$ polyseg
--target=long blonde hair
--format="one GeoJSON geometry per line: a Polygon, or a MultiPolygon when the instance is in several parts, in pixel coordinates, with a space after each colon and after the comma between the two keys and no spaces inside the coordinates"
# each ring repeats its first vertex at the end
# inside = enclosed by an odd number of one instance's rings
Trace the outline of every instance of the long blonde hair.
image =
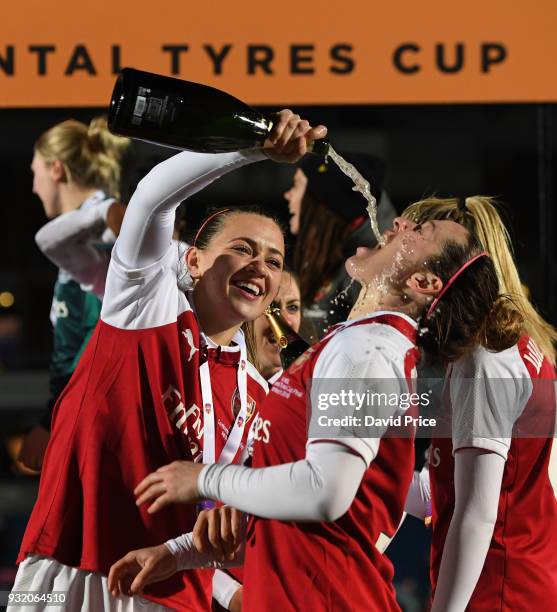
{"type": "Polygon", "coordinates": [[[403,216],[416,222],[423,223],[429,220],[449,219],[459,223],[475,234],[485,250],[490,254],[494,264],[500,287],[500,292],[510,298],[523,317],[523,326],[526,333],[534,339],[550,362],[555,365],[555,343],[557,339],[557,330],[540,315],[530,301],[525,288],[521,283],[515,261],[509,234],[501,218],[496,200],[487,196],[471,196],[462,201],[455,198],[442,199],[435,197],[427,198],[412,204],[403,212],[403,216]]]}
{"type": "Polygon", "coordinates": [[[130,142],[128,138],[114,136],[108,131],[106,117],[96,117],[88,125],[73,119],[65,121],[54,126],[42,134],[35,144],[35,151],[47,165],[57,160],[61,162],[64,168],[67,180],[84,187],[92,187],[104,190],[108,194],[116,197],[120,197],[121,161],[122,157],[130,142]]]}

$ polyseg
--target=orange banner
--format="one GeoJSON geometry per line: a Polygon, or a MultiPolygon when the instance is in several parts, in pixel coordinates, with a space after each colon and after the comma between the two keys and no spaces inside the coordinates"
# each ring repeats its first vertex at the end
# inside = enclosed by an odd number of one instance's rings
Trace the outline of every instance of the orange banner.
{"type": "Polygon", "coordinates": [[[458,3],[434,0],[373,3],[368,0],[305,0],[285,0],[274,6],[256,0],[191,2],[168,0],[159,4],[140,3],[129,0],[56,0],[55,4],[37,0],[5,1],[0,24],[0,107],[107,106],[118,68],[129,66],[213,85],[256,105],[433,103],[488,102],[557,102],[557,81],[554,77],[557,54],[557,37],[554,32],[557,13],[556,0],[538,0],[526,3],[503,0],[470,0],[458,3]]]}

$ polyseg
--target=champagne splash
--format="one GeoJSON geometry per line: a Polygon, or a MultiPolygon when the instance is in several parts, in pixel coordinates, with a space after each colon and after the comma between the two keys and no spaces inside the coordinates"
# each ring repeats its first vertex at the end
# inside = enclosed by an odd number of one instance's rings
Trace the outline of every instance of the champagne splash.
{"type": "Polygon", "coordinates": [[[353,165],[348,162],[341,156],[330,145],[327,157],[330,157],[342,172],[354,182],[353,190],[360,192],[367,201],[367,210],[370,220],[372,230],[379,245],[384,246],[385,241],[378,228],[377,215],[377,205],[376,198],[372,195],[369,182],[361,175],[353,165]]]}

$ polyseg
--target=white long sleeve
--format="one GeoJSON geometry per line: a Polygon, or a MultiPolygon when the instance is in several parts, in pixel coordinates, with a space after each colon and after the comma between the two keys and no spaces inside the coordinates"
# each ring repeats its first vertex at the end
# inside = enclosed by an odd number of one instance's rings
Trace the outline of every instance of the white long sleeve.
{"type": "Polygon", "coordinates": [[[238,589],[243,586],[223,570],[216,570],[214,574],[212,583],[213,591],[213,598],[225,609],[229,609],[229,605],[232,598],[238,589]]]}
{"type": "Polygon", "coordinates": [[[344,514],[352,504],[365,472],[366,465],[361,457],[342,444],[327,442],[309,444],[305,459],[292,463],[264,468],[255,469],[234,465],[224,465],[214,464],[205,466],[199,475],[198,486],[203,497],[220,501],[240,510],[260,517],[288,521],[334,521],[344,514]]]}
{"type": "Polygon", "coordinates": [[[413,477],[405,504],[405,511],[416,518],[423,519],[430,514],[431,506],[431,496],[429,472],[429,467],[427,463],[420,472],[414,471],[413,477]]]}
{"type": "Polygon", "coordinates": [[[466,609],[481,573],[489,547],[497,517],[499,498],[505,463],[505,459],[499,454],[478,449],[468,448],[455,452],[455,508],[444,547],[436,592],[431,612],[461,612],[466,609]]]}
{"type": "Polygon", "coordinates": [[[174,228],[175,210],[181,202],[202,189],[224,174],[249,163],[265,159],[265,154],[258,150],[220,154],[202,154],[185,151],[163,161],[153,168],[140,182],[129,203],[115,248],[120,263],[132,269],[141,269],[162,258],[170,247],[174,228]]]}
{"type": "Polygon", "coordinates": [[[97,205],[79,209],[60,215],[43,226],[36,234],[35,241],[40,249],[57,267],[61,268],[71,276],[74,280],[83,285],[100,297],[103,295],[109,259],[109,251],[105,249],[99,249],[93,242],[100,243],[102,234],[106,227],[106,218],[108,211],[114,200],[107,199],[97,205]]]}
{"type": "Polygon", "coordinates": [[[178,537],[167,541],[165,545],[176,559],[178,571],[195,568],[217,569],[227,567],[237,567],[243,565],[244,561],[245,545],[245,539],[234,560],[217,560],[215,550],[208,553],[202,553],[197,550],[193,541],[193,533],[189,532],[178,537]]]}

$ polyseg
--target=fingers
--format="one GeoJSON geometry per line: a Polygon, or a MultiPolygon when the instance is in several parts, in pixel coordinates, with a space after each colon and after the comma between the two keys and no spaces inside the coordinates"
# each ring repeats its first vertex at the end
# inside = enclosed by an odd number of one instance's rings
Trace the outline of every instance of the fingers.
{"type": "Polygon", "coordinates": [[[309,122],[300,118],[300,116],[287,109],[280,112],[277,116],[277,120],[273,127],[270,138],[276,152],[289,154],[304,146],[302,140],[305,135],[310,129],[309,122]]]}
{"type": "Polygon", "coordinates": [[[273,127],[269,136],[270,142],[275,146],[283,131],[287,125],[290,118],[293,114],[291,110],[285,109],[274,115],[273,127]]]}
{"type": "Polygon", "coordinates": [[[161,482],[163,478],[157,471],[150,474],[141,481],[134,490],[134,494],[136,497],[140,495],[145,491],[153,484],[161,482]]]}
{"type": "Polygon", "coordinates": [[[327,127],[323,125],[319,125],[312,128],[306,133],[306,137],[308,141],[318,140],[326,137],[328,132],[327,127]]]}
{"type": "Polygon", "coordinates": [[[221,560],[226,559],[225,547],[221,537],[221,513],[219,508],[211,510],[208,514],[207,531],[208,531],[207,535],[209,543],[212,548],[221,560]]]}
{"type": "Polygon", "coordinates": [[[243,538],[245,526],[244,514],[240,511],[232,507],[231,512],[231,528],[234,541],[238,546],[241,543],[243,538]]]}
{"type": "Polygon", "coordinates": [[[208,517],[207,519],[208,511],[203,509],[199,514],[193,530],[193,542],[195,547],[199,552],[206,553],[210,551],[210,547],[208,539],[207,528],[208,517]]]}
{"type": "Polygon", "coordinates": [[[115,563],[109,570],[108,583],[108,587],[111,593],[115,596],[129,593],[129,587],[132,577],[141,569],[137,561],[134,552],[130,552],[124,557],[115,563]]]}
{"type": "Polygon", "coordinates": [[[238,549],[241,545],[243,537],[243,516],[241,512],[227,506],[223,506],[215,509],[202,511],[199,515],[193,530],[193,543],[198,552],[216,554],[221,561],[225,559],[233,560],[238,549]]]}
{"type": "Polygon", "coordinates": [[[150,578],[155,565],[152,562],[148,561],[143,568],[137,575],[133,581],[129,588],[130,593],[134,594],[138,594],[142,592],[145,587],[151,582],[150,578]]]}
{"type": "Polygon", "coordinates": [[[171,504],[175,501],[168,493],[164,493],[164,494],[157,498],[153,504],[147,509],[148,514],[153,514],[159,511],[165,507],[171,504]]]}
{"type": "Polygon", "coordinates": [[[152,484],[137,498],[136,503],[139,506],[146,502],[164,495],[166,492],[166,486],[164,482],[156,482],[152,484]]]}
{"type": "Polygon", "coordinates": [[[233,559],[237,548],[237,544],[235,540],[232,525],[232,508],[225,506],[221,508],[220,537],[222,542],[222,546],[226,559],[231,560],[233,559]]]}

